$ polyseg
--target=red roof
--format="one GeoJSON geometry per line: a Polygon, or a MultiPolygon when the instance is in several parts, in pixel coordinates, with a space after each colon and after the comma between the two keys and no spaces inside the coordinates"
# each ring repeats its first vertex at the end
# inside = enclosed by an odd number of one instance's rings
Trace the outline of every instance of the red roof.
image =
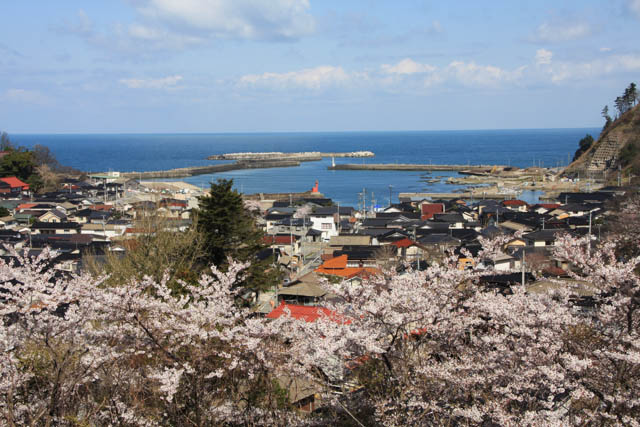
{"type": "Polygon", "coordinates": [[[426,220],[431,219],[435,213],[444,213],[444,205],[441,203],[423,203],[421,206],[421,219],[426,220]]]}
{"type": "Polygon", "coordinates": [[[404,248],[412,246],[416,243],[407,238],[406,238],[399,240],[391,243],[391,244],[400,248],[404,248]]]}
{"type": "Polygon", "coordinates": [[[291,243],[296,241],[297,236],[281,235],[276,235],[274,236],[270,235],[266,235],[263,239],[264,243],[269,245],[276,244],[283,244],[290,245],[291,243]]]}
{"type": "Polygon", "coordinates": [[[505,200],[501,203],[505,206],[525,206],[528,204],[527,203],[521,200],[515,199],[511,200],[505,200]]]}
{"type": "Polygon", "coordinates": [[[95,204],[89,206],[89,209],[99,211],[110,211],[113,207],[112,205],[104,204],[95,204]]]}
{"type": "Polygon", "coordinates": [[[24,190],[28,190],[29,188],[29,184],[23,182],[19,179],[16,177],[7,177],[3,178],[0,178],[0,181],[2,181],[8,184],[13,188],[20,188],[24,190]]]}
{"type": "Polygon", "coordinates": [[[148,231],[146,229],[140,228],[129,227],[125,229],[125,234],[144,234],[148,231]]]}
{"type": "Polygon", "coordinates": [[[556,209],[557,208],[561,206],[559,203],[540,203],[535,206],[537,206],[550,210],[556,209]]]}
{"type": "Polygon", "coordinates": [[[338,315],[333,311],[323,307],[311,306],[306,306],[287,304],[283,302],[266,316],[267,318],[274,319],[278,318],[286,314],[285,309],[286,307],[290,312],[290,316],[295,319],[307,322],[313,322],[322,316],[326,316],[333,321],[339,322],[342,317],[338,315]]]}

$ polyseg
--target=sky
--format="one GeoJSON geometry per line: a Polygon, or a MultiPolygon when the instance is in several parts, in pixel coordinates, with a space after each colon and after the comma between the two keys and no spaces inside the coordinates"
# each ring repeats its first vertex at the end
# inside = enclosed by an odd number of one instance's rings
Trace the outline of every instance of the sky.
{"type": "Polygon", "coordinates": [[[0,34],[0,129],[12,133],[116,133],[441,130],[600,127],[603,122],[600,112],[606,103],[613,110],[613,101],[631,81],[640,82],[640,0],[435,1],[423,0],[32,0],[2,2],[0,34]]]}

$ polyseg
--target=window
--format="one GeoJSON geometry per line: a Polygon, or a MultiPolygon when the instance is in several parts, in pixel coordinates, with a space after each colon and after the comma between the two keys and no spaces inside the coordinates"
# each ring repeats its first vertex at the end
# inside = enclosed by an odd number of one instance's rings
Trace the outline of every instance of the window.
{"type": "Polygon", "coordinates": [[[321,225],[321,229],[324,230],[331,230],[332,228],[332,224],[330,223],[322,223],[321,225]]]}

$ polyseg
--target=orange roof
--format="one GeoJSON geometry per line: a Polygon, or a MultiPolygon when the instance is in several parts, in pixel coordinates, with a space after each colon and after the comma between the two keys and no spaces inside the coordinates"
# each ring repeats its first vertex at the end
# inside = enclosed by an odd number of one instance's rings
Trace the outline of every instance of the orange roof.
{"type": "Polygon", "coordinates": [[[19,205],[18,205],[16,209],[18,211],[26,209],[29,209],[37,205],[34,203],[24,203],[19,205]]]}
{"type": "Polygon", "coordinates": [[[321,266],[314,271],[320,274],[331,275],[341,277],[345,279],[349,279],[355,277],[362,277],[364,278],[379,274],[381,271],[375,268],[365,267],[346,267],[342,269],[326,269],[321,266]]]}
{"type": "Polygon", "coordinates": [[[336,276],[348,279],[358,276],[363,277],[368,277],[372,275],[376,275],[380,273],[380,270],[376,268],[362,267],[347,267],[347,263],[348,259],[347,255],[342,255],[326,261],[315,270],[317,273],[336,276]]]}
{"type": "Polygon", "coordinates": [[[348,258],[347,254],[336,257],[335,257],[326,261],[320,266],[321,268],[330,269],[342,269],[346,268],[348,259],[348,258]]]}
{"type": "Polygon", "coordinates": [[[25,183],[16,177],[6,177],[4,178],[0,178],[0,181],[2,181],[8,184],[13,188],[21,188],[24,190],[28,190],[29,188],[29,184],[25,183]]]}

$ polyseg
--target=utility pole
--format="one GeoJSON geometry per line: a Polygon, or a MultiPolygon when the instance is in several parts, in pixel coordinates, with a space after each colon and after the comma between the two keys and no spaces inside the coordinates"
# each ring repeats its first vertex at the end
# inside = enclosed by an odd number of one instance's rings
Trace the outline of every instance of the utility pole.
{"type": "Polygon", "coordinates": [[[525,284],[525,250],[523,247],[522,262],[522,277],[521,279],[523,287],[525,284]]]}
{"type": "Polygon", "coordinates": [[[589,219],[588,238],[588,252],[590,255],[591,250],[591,246],[592,230],[592,212],[590,209],[589,214],[589,219]]]}
{"type": "Polygon", "coordinates": [[[391,206],[392,202],[392,190],[393,186],[391,185],[387,186],[389,187],[389,207],[391,206]]]}
{"type": "MultiPolygon", "coordinates": [[[[420,249],[417,245],[417,241],[416,232],[417,226],[414,225],[413,230],[414,244],[416,244],[417,251],[421,250],[420,249]]],[[[420,262],[421,254],[418,252],[416,252],[417,256],[417,270],[420,271],[420,262]]]]}
{"type": "Polygon", "coordinates": [[[372,213],[375,213],[375,206],[376,202],[374,194],[374,192],[372,192],[371,195],[371,209],[372,213]]]}

